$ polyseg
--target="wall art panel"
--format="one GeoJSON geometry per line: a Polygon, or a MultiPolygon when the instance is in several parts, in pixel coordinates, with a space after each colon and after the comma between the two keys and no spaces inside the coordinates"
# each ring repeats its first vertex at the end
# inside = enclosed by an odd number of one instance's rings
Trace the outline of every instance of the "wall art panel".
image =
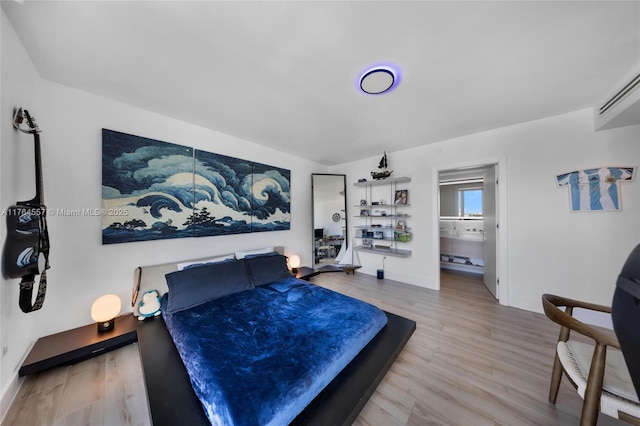
{"type": "Polygon", "coordinates": [[[278,168],[258,163],[253,163],[253,168],[251,178],[246,180],[246,185],[250,185],[251,190],[250,194],[252,202],[252,232],[258,232],[290,229],[290,170],[278,168]]]}
{"type": "Polygon", "coordinates": [[[251,198],[244,186],[245,179],[251,176],[252,162],[222,155],[196,150],[195,157],[195,208],[192,219],[195,236],[224,235],[251,232],[251,198]]]}
{"type": "Polygon", "coordinates": [[[102,220],[103,244],[197,236],[211,236],[290,229],[290,170],[280,168],[155,140],[103,129],[102,220]]]}
{"type": "Polygon", "coordinates": [[[194,202],[194,194],[193,169],[194,165],[193,148],[103,129],[102,188],[102,226],[103,244],[185,237],[192,236],[192,230],[185,224],[193,212],[194,202]]]}

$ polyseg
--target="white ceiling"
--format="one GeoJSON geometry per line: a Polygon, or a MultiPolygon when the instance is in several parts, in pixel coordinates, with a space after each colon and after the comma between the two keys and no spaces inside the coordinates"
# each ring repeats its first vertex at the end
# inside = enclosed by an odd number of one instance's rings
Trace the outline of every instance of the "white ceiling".
{"type": "Polygon", "coordinates": [[[2,1],[2,6],[43,78],[295,154],[320,163],[333,165],[482,131],[595,106],[640,62],[640,1],[468,1],[418,1],[234,2],[136,1],[114,2],[2,1]],[[402,71],[402,81],[394,91],[382,96],[363,95],[356,88],[357,77],[367,66],[383,62],[395,63],[402,71]]]}

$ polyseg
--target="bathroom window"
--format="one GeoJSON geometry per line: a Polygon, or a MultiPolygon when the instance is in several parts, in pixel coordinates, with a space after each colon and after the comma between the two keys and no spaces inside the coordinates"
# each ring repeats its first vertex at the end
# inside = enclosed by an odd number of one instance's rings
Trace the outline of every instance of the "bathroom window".
{"type": "Polygon", "coordinates": [[[458,215],[461,217],[483,217],[482,206],[482,196],[483,188],[460,188],[458,191],[458,215]]]}

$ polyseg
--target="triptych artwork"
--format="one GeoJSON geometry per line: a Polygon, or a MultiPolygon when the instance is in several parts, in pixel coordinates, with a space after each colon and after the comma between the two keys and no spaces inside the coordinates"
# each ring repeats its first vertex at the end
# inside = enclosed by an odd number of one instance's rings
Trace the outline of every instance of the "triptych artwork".
{"type": "Polygon", "coordinates": [[[290,229],[290,170],[199,150],[175,144],[103,129],[102,171],[103,205],[103,244],[174,238],[223,235],[290,229]]]}

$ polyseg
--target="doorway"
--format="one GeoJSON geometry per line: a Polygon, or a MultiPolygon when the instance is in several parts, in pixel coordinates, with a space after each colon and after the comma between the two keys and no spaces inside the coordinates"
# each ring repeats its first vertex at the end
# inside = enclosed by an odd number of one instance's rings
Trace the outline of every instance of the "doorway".
{"type": "Polygon", "coordinates": [[[497,164],[484,165],[439,171],[438,175],[439,201],[438,205],[440,241],[439,248],[439,258],[441,270],[440,283],[446,285],[447,280],[442,278],[453,273],[476,278],[477,282],[482,282],[494,297],[499,300],[498,283],[498,267],[497,240],[498,224],[497,215],[498,209],[497,164]]]}

